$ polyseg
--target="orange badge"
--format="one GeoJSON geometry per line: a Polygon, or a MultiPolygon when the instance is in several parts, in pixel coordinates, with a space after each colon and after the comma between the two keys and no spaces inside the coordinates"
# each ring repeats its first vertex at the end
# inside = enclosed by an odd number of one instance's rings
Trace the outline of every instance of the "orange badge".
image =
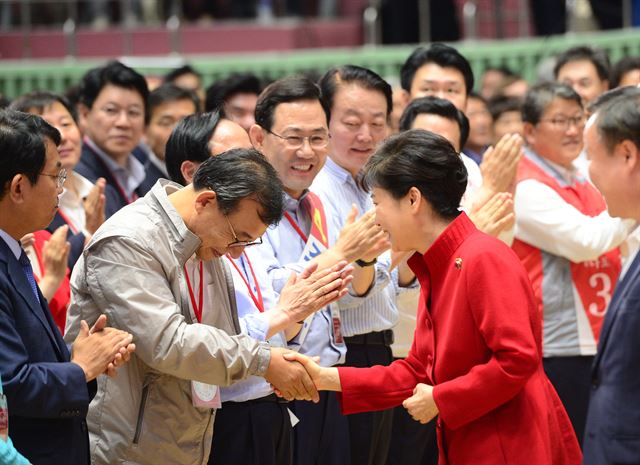
{"type": "Polygon", "coordinates": [[[462,269],[462,265],[463,261],[462,258],[459,257],[455,259],[455,265],[456,269],[460,270],[462,269]]]}

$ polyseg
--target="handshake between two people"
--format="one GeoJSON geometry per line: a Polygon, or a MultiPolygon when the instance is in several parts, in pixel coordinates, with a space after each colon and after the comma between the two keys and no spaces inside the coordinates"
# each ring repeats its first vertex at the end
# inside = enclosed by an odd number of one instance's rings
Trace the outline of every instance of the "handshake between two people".
{"type": "MultiPolygon", "coordinates": [[[[288,363],[287,376],[279,378],[275,374],[275,369],[272,373],[267,372],[266,378],[272,385],[277,395],[288,400],[310,400],[318,403],[319,397],[318,392],[323,390],[330,391],[343,391],[337,367],[323,367],[318,364],[317,357],[310,357],[296,352],[279,349],[274,352],[272,348],[272,357],[269,369],[275,366],[288,363]]],[[[426,424],[438,415],[439,411],[433,396],[433,386],[419,382],[415,387],[411,396],[402,401],[402,405],[415,421],[426,424]]]]}

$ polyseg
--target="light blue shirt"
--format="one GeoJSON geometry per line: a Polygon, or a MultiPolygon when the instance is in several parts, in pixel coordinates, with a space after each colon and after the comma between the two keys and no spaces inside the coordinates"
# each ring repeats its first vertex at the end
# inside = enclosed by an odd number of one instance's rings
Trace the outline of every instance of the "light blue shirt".
{"type": "Polygon", "coordinates": [[[7,233],[4,230],[0,229],[0,238],[2,238],[9,248],[14,255],[17,260],[19,260],[22,250],[21,244],[15,239],[7,233]]]}
{"type": "MultiPolygon", "coordinates": [[[[271,287],[266,268],[260,266],[255,247],[245,248],[245,253],[238,259],[233,260],[238,269],[229,262],[229,267],[233,277],[238,316],[242,334],[246,334],[260,341],[265,341],[269,328],[269,324],[267,312],[275,307],[278,298],[271,287]],[[246,284],[242,277],[247,280],[255,296],[257,296],[257,287],[260,286],[265,312],[260,312],[250,295],[246,284]],[[249,263],[251,263],[256,279],[254,279],[249,263]]],[[[227,387],[221,388],[221,402],[231,401],[242,402],[267,396],[273,392],[272,388],[262,377],[250,376],[251,377],[227,387]]],[[[284,334],[278,332],[268,341],[272,346],[285,347],[286,343],[284,334]]]]}
{"type": "MultiPolygon", "coordinates": [[[[9,436],[6,441],[0,438],[0,465],[28,465],[29,461],[16,450],[9,436]]],[[[6,234],[4,231],[0,230],[0,234],[4,239],[6,234]]],[[[0,394],[2,394],[2,384],[0,378],[0,394]]],[[[34,440],[38,440],[35,437],[34,440]]]]}
{"type": "MultiPolygon", "coordinates": [[[[343,335],[349,336],[390,329],[398,322],[398,310],[396,306],[396,287],[391,283],[392,279],[397,283],[397,270],[391,276],[389,270],[391,266],[390,253],[384,253],[379,257],[375,267],[375,275],[373,284],[365,296],[356,296],[351,292],[338,302],[343,324],[343,335]]],[[[352,208],[352,204],[356,204],[359,216],[374,207],[369,193],[359,187],[349,172],[335,163],[332,159],[328,158],[323,168],[312,183],[311,190],[321,198],[330,222],[329,228],[337,231],[341,230],[352,208]]]]}
{"type": "Polygon", "coordinates": [[[117,163],[107,154],[101,149],[90,139],[90,138],[85,137],[83,142],[88,144],[98,157],[104,162],[107,167],[115,177],[120,185],[123,189],[128,198],[132,198],[134,192],[142,183],[146,177],[146,173],[144,165],[134,156],[130,154],[127,159],[127,167],[125,168],[117,163]]]}
{"type": "MultiPolygon", "coordinates": [[[[273,290],[279,294],[292,272],[301,273],[308,264],[302,259],[305,243],[290,223],[284,218],[277,226],[268,228],[263,238],[263,244],[255,247],[260,261],[260,266],[267,270],[273,290]]],[[[303,354],[320,357],[320,366],[332,366],[339,363],[343,363],[346,352],[346,346],[335,342],[333,334],[333,328],[330,308],[326,307],[315,314],[308,332],[303,343],[300,347],[295,337],[288,346],[298,349],[303,354]]],[[[303,210],[299,201],[285,194],[285,211],[289,213],[301,229],[308,235],[310,231],[311,225],[309,214],[303,210]]],[[[328,224],[328,239],[330,244],[335,243],[337,231],[333,230],[328,224]]]]}

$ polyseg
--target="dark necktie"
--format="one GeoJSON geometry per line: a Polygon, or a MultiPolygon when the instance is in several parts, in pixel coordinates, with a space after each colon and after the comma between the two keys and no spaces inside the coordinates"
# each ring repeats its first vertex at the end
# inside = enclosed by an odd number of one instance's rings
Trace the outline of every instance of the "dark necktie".
{"type": "Polygon", "coordinates": [[[37,301],[40,302],[36,282],[31,264],[24,250],[22,250],[19,260],[20,264],[27,279],[35,296],[37,301]]]}

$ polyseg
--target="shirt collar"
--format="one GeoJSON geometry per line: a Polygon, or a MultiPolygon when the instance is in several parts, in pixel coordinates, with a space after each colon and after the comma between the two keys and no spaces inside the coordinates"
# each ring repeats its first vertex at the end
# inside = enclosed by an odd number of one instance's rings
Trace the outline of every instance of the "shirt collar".
{"type": "Polygon", "coordinates": [[[333,161],[331,157],[327,157],[325,164],[325,168],[329,174],[330,174],[334,177],[338,178],[343,183],[347,183],[349,180],[353,180],[353,178],[347,170],[343,168],[333,161]]]}
{"type": "Polygon", "coordinates": [[[7,233],[4,230],[0,229],[0,238],[2,238],[9,248],[14,255],[18,261],[22,252],[22,248],[20,243],[15,239],[7,233]]]}
{"type": "Polygon", "coordinates": [[[552,162],[548,159],[538,154],[528,147],[524,147],[524,151],[527,156],[542,165],[546,166],[547,170],[551,170],[554,175],[569,185],[571,185],[576,181],[581,181],[583,179],[574,163],[571,164],[570,168],[566,168],[562,166],[552,162]]]}
{"type": "Polygon", "coordinates": [[[151,163],[157,168],[168,178],[168,174],[165,162],[158,157],[145,141],[141,141],[138,146],[147,156],[150,164],[151,163]]]}
{"type": "Polygon", "coordinates": [[[130,177],[135,181],[136,185],[140,185],[144,180],[146,176],[144,165],[134,156],[130,154],[127,158],[127,166],[124,167],[115,162],[108,154],[101,149],[86,135],[83,140],[105,164],[110,171],[114,174],[119,173],[127,178],[130,177]]]}

